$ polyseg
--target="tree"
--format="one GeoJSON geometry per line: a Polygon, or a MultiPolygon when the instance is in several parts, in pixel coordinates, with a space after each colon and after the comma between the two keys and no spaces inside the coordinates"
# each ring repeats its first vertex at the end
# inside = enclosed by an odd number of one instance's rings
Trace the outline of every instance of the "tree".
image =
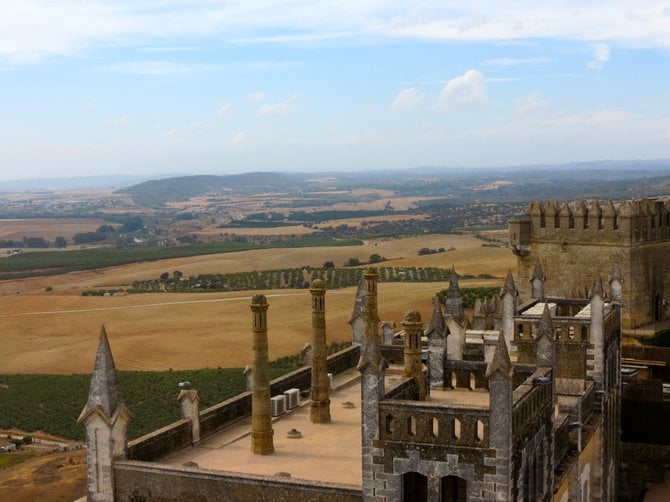
{"type": "Polygon", "coordinates": [[[326,261],[323,266],[323,268],[335,268],[335,266],[334,262],[330,261],[326,261]]]}
{"type": "Polygon", "coordinates": [[[360,260],[357,258],[351,257],[353,258],[349,258],[345,263],[345,266],[359,266],[360,264],[360,260]]]}
{"type": "Polygon", "coordinates": [[[166,281],[168,280],[170,276],[168,272],[165,272],[160,275],[160,280],[162,281],[166,281]]]}
{"type": "Polygon", "coordinates": [[[181,271],[177,270],[176,269],[173,273],[173,277],[175,280],[179,280],[181,279],[183,275],[181,271]]]}
{"type": "Polygon", "coordinates": [[[369,256],[369,263],[371,263],[372,264],[381,262],[385,260],[385,258],[380,255],[376,253],[373,254],[369,256]]]}
{"type": "Polygon", "coordinates": [[[57,236],[54,240],[54,245],[59,248],[64,248],[67,246],[67,242],[65,238],[62,236],[57,236]]]}

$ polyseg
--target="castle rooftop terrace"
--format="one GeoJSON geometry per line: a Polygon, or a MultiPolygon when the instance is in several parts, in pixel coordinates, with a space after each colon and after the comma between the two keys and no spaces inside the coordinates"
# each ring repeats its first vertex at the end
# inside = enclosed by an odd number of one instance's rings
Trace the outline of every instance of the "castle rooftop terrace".
{"type": "Polygon", "coordinates": [[[197,464],[197,468],[270,476],[280,473],[288,473],[294,478],[361,486],[362,475],[360,458],[361,436],[360,374],[355,367],[335,376],[332,390],[329,396],[331,402],[330,409],[332,420],[330,424],[313,424],[310,419],[309,399],[304,400],[299,407],[273,419],[272,425],[274,432],[274,453],[267,455],[256,455],[251,452],[251,416],[232,426],[201,441],[198,445],[180,450],[161,458],[158,462],[178,466],[197,464]],[[293,429],[299,431],[303,437],[296,439],[287,437],[287,433],[293,429]],[[355,407],[345,407],[343,403],[353,403],[355,407]]]}

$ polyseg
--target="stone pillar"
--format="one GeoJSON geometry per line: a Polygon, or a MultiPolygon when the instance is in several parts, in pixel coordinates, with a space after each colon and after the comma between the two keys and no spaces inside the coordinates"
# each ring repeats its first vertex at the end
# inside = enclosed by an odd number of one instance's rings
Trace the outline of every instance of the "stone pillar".
{"type": "Polygon", "coordinates": [[[195,390],[182,390],[179,394],[178,399],[181,409],[181,414],[183,418],[191,421],[192,427],[192,444],[196,444],[200,442],[200,426],[199,403],[199,393],[195,390]]]}
{"type": "Polygon", "coordinates": [[[444,366],[447,344],[447,327],[437,295],[434,299],[434,308],[432,317],[427,331],[429,351],[430,356],[429,360],[430,368],[429,372],[430,382],[430,388],[436,388],[441,389],[444,385],[444,366]]]}
{"type": "Polygon", "coordinates": [[[312,423],[329,423],[331,420],[329,407],[330,403],[328,392],[329,385],[327,363],[325,308],[325,287],[323,281],[317,279],[313,281],[310,289],[312,304],[312,361],[311,384],[311,403],[310,414],[312,423]]]}
{"type": "Polygon", "coordinates": [[[253,366],[251,365],[246,365],[244,369],[243,370],[243,375],[245,379],[245,390],[248,391],[252,391],[253,389],[253,366]]]}
{"type": "Polygon", "coordinates": [[[405,331],[404,356],[404,376],[413,377],[419,390],[419,400],[425,400],[426,396],[426,386],[423,371],[421,357],[421,336],[423,332],[423,324],[420,313],[414,309],[406,312],[402,324],[405,331]]]}
{"type": "Polygon", "coordinates": [[[610,285],[610,298],[613,303],[621,304],[623,301],[623,280],[622,280],[620,267],[618,263],[615,263],[609,283],[610,285]]]}
{"type": "Polygon", "coordinates": [[[253,378],[252,401],[252,429],[251,436],[253,453],[263,455],[274,452],[273,441],[273,430],[271,424],[270,388],[267,331],[267,316],[268,304],[264,295],[258,294],[252,298],[251,307],[253,318],[252,330],[253,334],[253,378]]]}
{"type": "Polygon", "coordinates": [[[538,324],[535,341],[536,345],[536,362],[538,367],[548,367],[553,368],[555,361],[555,337],[553,324],[550,311],[547,304],[545,302],[542,316],[538,324]]]}

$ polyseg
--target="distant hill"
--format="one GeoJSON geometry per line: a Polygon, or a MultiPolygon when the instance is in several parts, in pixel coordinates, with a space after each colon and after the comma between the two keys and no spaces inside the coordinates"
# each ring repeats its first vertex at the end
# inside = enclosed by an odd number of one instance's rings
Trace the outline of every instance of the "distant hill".
{"type": "Polygon", "coordinates": [[[130,195],[139,205],[148,206],[155,206],[170,202],[185,200],[189,198],[208,194],[229,191],[237,193],[257,193],[261,191],[267,191],[295,189],[307,183],[307,179],[315,176],[306,174],[293,174],[270,172],[256,172],[224,176],[206,175],[185,176],[162,179],[150,180],[115,192],[130,195]]]}

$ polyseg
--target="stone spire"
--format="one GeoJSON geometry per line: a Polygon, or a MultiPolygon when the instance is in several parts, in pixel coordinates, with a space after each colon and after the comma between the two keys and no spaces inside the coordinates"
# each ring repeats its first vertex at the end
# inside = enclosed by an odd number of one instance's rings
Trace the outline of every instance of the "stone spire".
{"type": "Polygon", "coordinates": [[[517,302],[518,296],[518,292],[514,282],[511,270],[508,270],[507,276],[504,284],[501,289],[502,303],[502,313],[501,332],[509,349],[511,346],[514,336],[514,317],[516,313],[517,302]]]}
{"type": "Polygon", "coordinates": [[[500,292],[500,296],[503,297],[507,294],[512,294],[510,295],[517,296],[517,291],[511,270],[508,270],[505,282],[500,292]]]}
{"type": "Polygon", "coordinates": [[[413,377],[419,389],[419,400],[425,400],[426,394],[426,389],[421,360],[421,336],[423,332],[423,324],[420,313],[415,310],[410,310],[406,312],[402,325],[405,331],[404,356],[404,376],[413,377]]]}
{"type": "Polygon", "coordinates": [[[115,458],[125,458],[127,443],[126,431],[131,414],[123,403],[114,363],[105,328],[102,326],[92,375],[88,400],[77,421],[85,426],[86,430],[88,475],[87,480],[87,499],[99,502],[114,502],[114,474],[113,463],[115,458]]]}
{"type": "Polygon", "coordinates": [[[473,310],[473,329],[482,331],[486,329],[486,323],[485,316],[484,305],[481,299],[477,298],[474,305],[473,310]]]}
{"type": "Polygon", "coordinates": [[[312,302],[312,349],[311,398],[310,414],[312,423],[329,423],[331,419],[329,406],[330,402],[328,392],[329,386],[327,361],[325,310],[325,287],[322,280],[318,279],[313,281],[310,290],[312,302]]]}
{"type": "Polygon", "coordinates": [[[534,269],[532,275],[530,279],[532,292],[530,297],[537,299],[544,299],[545,295],[545,283],[546,277],[542,268],[541,264],[538,259],[535,264],[534,269]]]}
{"type": "Polygon", "coordinates": [[[604,298],[604,292],[602,283],[602,279],[599,277],[594,280],[593,285],[590,292],[589,298],[592,299],[597,294],[600,298],[604,298]]]}
{"type": "Polygon", "coordinates": [[[273,440],[273,431],[271,423],[271,409],[267,330],[267,315],[268,305],[265,295],[259,294],[253,297],[250,307],[253,314],[252,330],[253,336],[253,358],[252,415],[252,429],[251,436],[253,454],[268,455],[274,451],[273,440]]]}
{"type": "Polygon", "coordinates": [[[500,333],[493,357],[487,368],[486,375],[490,379],[495,373],[499,373],[511,379],[513,372],[513,367],[505,339],[502,333],[500,333]]]}
{"type": "Polygon", "coordinates": [[[547,304],[545,302],[543,312],[537,327],[536,344],[536,358],[538,366],[545,367],[553,367],[555,355],[554,352],[554,329],[550,311],[547,304]]]}
{"type": "Polygon", "coordinates": [[[357,368],[361,370],[366,366],[370,366],[377,371],[383,371],[384,363],[381,353],[381,343],[379,333],[379,320],[377,302],[377,287],[378,273],[376,267],[369,267],[364,271],[365,289],[365,311],[366,315],[365,338],[357,368]]]}
{"type": "Polygon", "coordinates": [[[432,316],[429,325],[426,330],[425,334],[429,339],[433,337],[442,338],[446,337],[446,325],[443,313],[440,304],[439,299],[436,295],[433,299],[434,308],[432,316]]]}
{"type": "Polygon", "coordinates": [[[434,308],[431,320],[425,333],[428,338],[428,344],[430,356],[429,360],[430,366],[429,377],[430,375],[430,384],[431,388],[442,388],[444,384],[444,363],[447,347],[447,325],[444,318],[438,297],[436,295],[433,300],[434,308]]]}
{"type": "Polygon", "coordinates": [[[623,299],[623,280],[621,272],[619,263],[618,262],[614,264],[612,273],[609,280],[610,290],[610,296],[612,301],[616,303],[621,303],[623,299]]]}
{"type": "Polygon", "coordinates": [[[454,266],[452,265],[450,280],[450,284],[446,294],[444,316],[450,316],[460,323],[463,323],[464,315],[463,303],[457,276],[454,266]]]}
{"type": "Polygon", "coordinates": [[[81,422],[84,415],[98,409],[108,417],[112,417],[122,403],[122,399],[120,389],[118,383],[116,370],[108,340],[106,330],[103,324],[100,332],[100,336],[94,366],[87,403],[79,419],[81,422]]]}
{"type": "Polygon", "coordinates": [[[348,322],[352,329],[352,344],[354,345],[363,346],[365,339],[365,312],[366,296],[365,277],[363,276],[359,282],[351,315],[348,322]]]}

